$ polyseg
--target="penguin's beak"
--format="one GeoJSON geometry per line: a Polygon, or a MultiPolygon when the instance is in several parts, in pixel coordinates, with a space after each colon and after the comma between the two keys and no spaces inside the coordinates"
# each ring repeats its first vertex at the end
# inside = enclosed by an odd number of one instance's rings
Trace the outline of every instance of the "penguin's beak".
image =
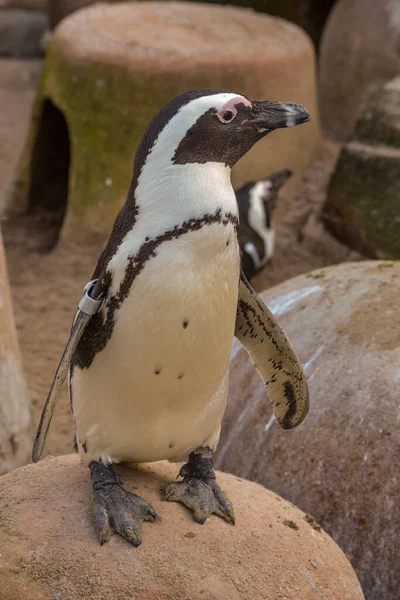
{"type": "Polygon", "coordinates": [[[292,103],[264,101],[252,101],[252,116],[247,122],[257,129],[259,133],[264,133],[275,129],[289,127],[310,121],[310,115],[304,106],[300,104],[292,103]]]}
{"type": "Polygon", "coordinates": [[[281,170],[271,173],[266,180],[271,182],[272,190],[277,191],[281,188],[288,179],[293,175],[293,171],[289,169],[281,169],[281,170]]]}

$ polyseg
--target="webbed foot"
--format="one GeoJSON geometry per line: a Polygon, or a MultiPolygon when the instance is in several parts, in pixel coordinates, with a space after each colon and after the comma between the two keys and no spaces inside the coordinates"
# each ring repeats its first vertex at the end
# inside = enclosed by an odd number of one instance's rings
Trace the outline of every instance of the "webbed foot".
{"type": "Polygon", "coordinates": [[[219,516],[230,523],[235,524],[235,519],[232,505],[222,491],[215,478],[215,474],[211,457],[205,457],[201,453],[192,452],[189,456],[189,462],[182,466],[178,476],[183,477],[183,481],[170,483],[165,492],[164,500],[175,502],[179,502],[185,505],[188,509],[192,511],[194,520],[202,525],[211,514],[215,514],[219,516]]]}
{"type": "Polygon", "coordinates": [[[153,521],[160,518],[148,502],[135,494],[125,490],[122,486],[125,482],[123,478],[110,467],[98,462],[93,462],[89,465],[91,473],[94,495],[94,516],[96,527],[101,546],[108,540],[115,531],[136,547],[142,543],[140,530],[143,521],[153,521]]]}

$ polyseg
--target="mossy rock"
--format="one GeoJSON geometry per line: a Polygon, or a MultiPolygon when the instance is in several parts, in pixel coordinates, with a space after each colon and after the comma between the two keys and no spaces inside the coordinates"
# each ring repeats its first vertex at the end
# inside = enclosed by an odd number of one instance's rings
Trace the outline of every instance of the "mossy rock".
{"type": "Polygon", "coordinates": [[[343,147],[337,165],[330,182],[326,201],[323,211],[323,219],[328,229],[342,241],[372,258],[400,258],[400,76],[384,86],[370,98],[365,110],[357,123],[353,139],[343,147]]]}
{"type": "Polygon", "coordinates": [[[54,221],[60,226],[64,219],[64,235],[71,236],[109,231],[128,190],[134,154],[144,129],[161,107],[177,95],[191,89],[206,87],[228,88],[255,98],[302,102],[312,115],[312,121],[302,127],[274,133],[255,147],[234,169],[233,184],[264,176],[270,171],[285,167],[291,168],[296,174],[288,188],[293,187],[319,144],[319,126],[315,89],[315,61],[313,47],[308,37],[294,25],[241,8],[221,7],[191,3],[140,2],[108,5],[98,5],[81,10],[66,18],[56,29],[47,52],[42,79],[33,115],[31,129],[10,212],[41,209],[54,213],[54,221]]]}

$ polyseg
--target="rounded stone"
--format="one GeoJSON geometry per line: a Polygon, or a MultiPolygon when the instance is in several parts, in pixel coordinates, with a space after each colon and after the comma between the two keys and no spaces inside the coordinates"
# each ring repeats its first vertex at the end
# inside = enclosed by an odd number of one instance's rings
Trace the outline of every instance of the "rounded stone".
{"type": "Polygon", "coordinates": [[[305,104],[312,117],[311,122],[291,129],[274,132],[254,147],[233,170],[234,185],[265,176],[267,172],[283,168],[291,168],[296,173],[287,189],[294,187],[302,171],[310,160],[319,141],[319,126],[315,90],[315,57],[311,41],[300,28],[283,20],[255,13],[246,9],[180,2],[138,2],[132,3],[94,6],[78,11],[63,20],[54,32],[46,57],[43,79],[36,105],[26,155],[23,161],[15,204],[58,210],[63,221],[66,208],[64,234],[74,236],[81,231],[108,232],[126,196],[131,176],[133,157],[144,130],[159,109],[176,96],[188,90],[208,87],[229,89],[256,99],[295,101],[305,104]],[[54,154],[58,157],[53,165],[54,154]]]}
{"type": "Polygon", "coordinates": [[[331,137],[339,141],[345,141],[352,132],[356,122],[369,96],[386,82],[400,73],[399,37],[400,33],[400,3],[396,0],[338,0],[330,13],[321,39],[319,69],[319,92],[323,130],[331,137]]]}
{"type": "Polygon", "coordinates": [[[367,600],[397,600],[399,591],[398,560],[400,553],[400,514],[398,508],[399,489],[398,467],[400,460],[399,400],[400,364],[400,315],[396,302],[400,295],[400,262],[367,261],[339,265],[311,272],[283,283],[262,293],[262,297],[284,328],[303,362],[310,389],[310,410],[306,420],[298,429],[284,432],[274,420],[264,385],[244,349],[235,341],[231,358],[230,394],[216,461],[218,468],[264,484],[312,515],[345,551],[357,573],[367,600]]]}
{"type": "Polygon", "coordinates": [[[369,99],[363,112],[357,123],[353,136],[342,148],[337,164],[330,181],[322,213],[325,226],[344,243],[371,258],[400,259],[400,77],[396,77],[381,88],[369,99]]]}
{"type": "MultiPolygon", "coordinates": [[[[214,4],[225,4],[236,5],[251,8],[257,11],[267,13],[271,15],[278,16],[293,22],[302,27],[311,37],[317,46],[319,41],[326,19],[335,0],[308,0],[306,4],[299,4],[298,0],[204,0],[214,4]]],[[[50,26],[52,29],[64,18],[73,12],[82,8],[93,4],[97,0],[48,0],[48,9],[50,26]]],[[[34,0],[4,0],[9,2],[12,1],[36,1],[34,0]]],[[[116,0],[108,0],[108,2],[113,2],[116,0]]],[[[44,0],[35,0],[40,2],[44,0]]]]}
{"type": "Polygon", "coordinates": [[[31,415],[27,389],[22,370],[21,361],[14,322],[11,297],[7,274],[6,264],[2,240],[0,232],[0,474],[13,470],[29,461],[32,447],[31,415]]]}
{"type": "Polygon", "coordinates": [[[49,600],[53,598],[80,600],[91,598],[98,600],[189,600],[225,600],[258,599],[317,600],[321,599],[362,600],[363,596],[356,576],[344,554],[325,532],[315,530],[297,508],[260,486],[226,474],[217,473],[218,480],[235,506],[237,523],[234,527],[214,516],[203,525],[196,524],[187,510],[179,504],[160,501],[163,487],[176,478],[177,466],[162,462],[142,466],[138,469],[119,468],[130,488],[150,502],[162,518],[161,522],[143,525],[144,542],[137,550],[117,535],[101,547],[96,537],[91,509],[92,497],[89,471],[81,466],[77,454],[44,460],[36,465],[26,466],[0,479],[0,519],[2,600],[49,600]]]}

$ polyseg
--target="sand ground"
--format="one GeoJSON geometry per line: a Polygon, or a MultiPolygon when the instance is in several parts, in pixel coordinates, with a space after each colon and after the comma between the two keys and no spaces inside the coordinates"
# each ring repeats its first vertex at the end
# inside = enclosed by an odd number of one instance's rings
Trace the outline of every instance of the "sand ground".
{"type": "MultiPolygon", "coordinates": [[[[62,243],[50,254],[35,253],[35,231],[27,220],[8,221],[3,219],[1,223],[5,245],[18,334],[33,410],[33,421],[36,426],[56,368],[67,340],[72,319],[84,285],[90,277],[105,240],[83,246],[62,243]]],[[[337,157],[339,146],[324,140],[318,156],[304,174],[298,191],[292,199],[282,197],[278,206],[277,240],[275,256],[272,261],[253,282],[255,289],[261,290],[294,276],[326,265],[363,258],[332,238],[324,229],[318,218],[329,178],[337,157]]],[[[5,202],[24,142],[32,103],[41,68],[40,61],[23,61],[1,60],[0,68],[0,211],[5,202]]],[[[66,390],[64,389],[56,410],[43,455],[69,453],[72,448],[73,435],[66,390]]]]}

